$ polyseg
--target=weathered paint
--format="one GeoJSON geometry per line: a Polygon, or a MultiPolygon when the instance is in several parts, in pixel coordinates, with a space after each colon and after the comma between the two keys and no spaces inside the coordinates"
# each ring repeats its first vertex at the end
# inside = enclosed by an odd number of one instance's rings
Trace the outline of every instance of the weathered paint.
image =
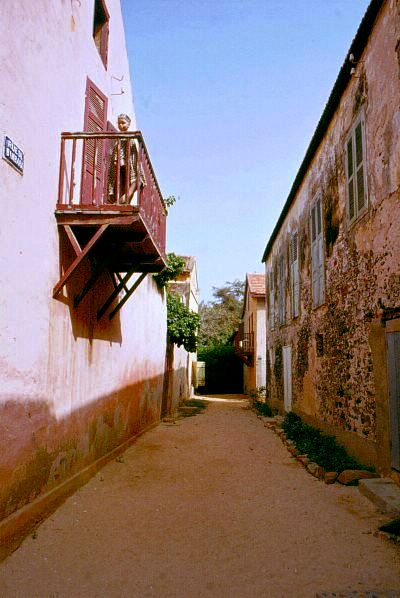
{"type": "Polygon", "coordinates": [[[54,215],[58,182],[60,132],[83,130],[85,89],[88,76],[109,99],[108,119],[115,124],[117,115],[123,111],[132,116],[132,130],[136,128],[122,18],[119,0],[106,0],[110,16],[109,59],[106,70],[92,38],[94,2],[54,2],[48,0],[34,2],[5,3],[0,24],[2,74],[1,79],[0,126],[2,135],[8,134],[25,152],[25,167],[23,177],[0,159],[2,226],[0,234],[0,273],[2,292],[0,300],[0,518],[6,516],[83,468],[157,420],[160,414],[165,359],[166,313],[165,299],[149,274],[111,323],[106,316],[97,323],[96,312],[106,297],[111,281],[104,276],[76,309],[72,308],[72,296],[81,288],[89,269],[86,263],[67,287],[67,294],[56,301],[51,298],[53,286],[59,278],[60,256],[71,250],[66,239],[59,236],[54,215]]]}
{"type": "MultiPolygon", "coordinates": [[[[400,180],[400,119],[399,102],[400,92],[398,48],[400,36],[400,16],[397,2],[389,0],[383,5],[354,75],[342,96],[339,106],[309,166],[266,261],[267,282],[272,265],[282,252],[288,257],[289,238],[296,229],[299,237],[301,307],[299,317],[290,319],[290,277],[286,281],[286,324],[272,330],[268,321],[269,391],[272,402],[282,408],[282,380],[280,347],[292,346],[293,392],[294,410],[302,414],[306,420],[336,434],[355,456],[384,470],[389,470],[389,430],[385,336],[385,314],[400,307],[400,272],[399,268],[400,222],[399,186],[400,180]],[[349,226],[346,214],[346,184],[344,154],[344,144],[349,131],[361,109],[365,116],[368,210],[358,221],[349,226]],[[323,209],[325,284],[325,302],[318,308],[312,307],[310,237],[310,206],[317,194],[321,193],[323,209]]],[[[275,309],[278,303],[275,291],[275,309]]]]}

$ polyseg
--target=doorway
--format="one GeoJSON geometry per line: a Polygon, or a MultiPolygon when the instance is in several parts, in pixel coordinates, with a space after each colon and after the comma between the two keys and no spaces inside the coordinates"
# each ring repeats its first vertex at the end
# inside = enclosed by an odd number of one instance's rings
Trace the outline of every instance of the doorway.
{"type": "Polygon", "coordinates": [[[400,470],[400,318],[386,322],[387,365],[388,371],[389,406],[390,422],[391,456],[391,466],[397,470],[400,470]]]}
{"type": "Polygon", "coordinates": [[[291,356],[291,346],[282,346],[283,366],[284,388],[284,407],[286,412],[292,411],[292,379],[291,356]]]}

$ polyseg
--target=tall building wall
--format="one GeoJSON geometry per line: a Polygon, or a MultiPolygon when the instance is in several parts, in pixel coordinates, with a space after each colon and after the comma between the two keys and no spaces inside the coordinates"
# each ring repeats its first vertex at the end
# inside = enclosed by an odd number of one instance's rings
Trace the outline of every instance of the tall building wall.
{"type": "Polygon", "coordinates": [[[109,293],[111,281],[105,274],[75,310],[71,299],[85,282],[89,267],[85,262],[57,300],[52,298],[52,290],[60,276],[60,256],[69,250],[68,242],[57,229],[54,213],[57,199],[61,131],[83,131],[87,77],[108,97],[108,120],[115,125],[118,113],[128,113],[132,118],[132,131],[136,127],[120,0],[105,0],[110,18],[108,64],[106,69],[93,40],[94,1],[76,2],[26,1],[4,3],[0,22],[1,54],[1,79],[0,124],[2,139],[5,134],[24,152],[25,163],[22,175],[5,161],[0,159],[2,222],[0,237],[0,279],[2,291],[0,303],[0,518],[5,517],[77,472],[159,419],[165,359],[166,317],[165,300],[149,274],[111,323],[105,315],[98,323],[95,315],[109,293]]]}

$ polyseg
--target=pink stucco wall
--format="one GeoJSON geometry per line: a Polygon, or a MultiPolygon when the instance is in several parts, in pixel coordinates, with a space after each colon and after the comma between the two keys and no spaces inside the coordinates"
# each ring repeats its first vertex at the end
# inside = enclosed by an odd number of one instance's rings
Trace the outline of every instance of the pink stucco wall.
{"type": "MultiPolygon", "coordinates": [[[[90,78],[109,99],[108,119],[115,124],[118,113],[125,112],[133,117],[131,129],[136,129],[127,55],[119,0],[106,0],[110,16],[109,59],[106,70],[92,38],[93,2],[54,2],[50,0],[5,2],[0,21],[0,56],[1,70],[0,133],[7,135],[25,152],[25,168],[22,176],[4,161],[0,159],[0,183],[2,207],[2,225],[0,235],[0,378],[0,518],[6,516],[158,419],[160,414],[165,356],[166,318],[164,298],[149,275],[111,323],[105,317],[97,324],[95,313],[109,280],[103,278],[75,311],[70,299],[52,300],[52,289],[59,277],[60,242],[54,212],[57,196],[60,132],[83,130],[86,79],[90,78]]],[[[82,285],[79,273],[71,285],[82,285]]]]}

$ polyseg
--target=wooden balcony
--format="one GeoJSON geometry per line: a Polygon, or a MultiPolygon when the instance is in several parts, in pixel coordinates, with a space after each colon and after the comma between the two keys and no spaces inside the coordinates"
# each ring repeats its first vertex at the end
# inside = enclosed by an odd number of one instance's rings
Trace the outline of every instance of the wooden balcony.
{"type": "Polygon", "coordinates": [[[253,364],[254,354],[254,332],[244,332],[243,324],[241,324],[237,333],[235,337],[235,352],[242,360],[246,365],[250,366],[253,364]]]}
{"type": "Polygon", "coordinates": [[[82,290],[73,300],[76,307],[105,270],[109,272],[114,284],[114,292],[97,315],[102,316],[121,291],[128,295],[127,283],[132,274],[141,273],[140,281],[149,273],[158,272],[165,268],[166,232],[166,210],[156,177],[141,132],[120,133],[104,131],[92,133],[61,133],[61,142],[58,196],[55,214],[59,228],[63,229],[76,255],[75,259],[65,268],[53,291],[53,297],[57,297],[83,260],[88,258],[91,265],[91,273],[82,290]]]}

